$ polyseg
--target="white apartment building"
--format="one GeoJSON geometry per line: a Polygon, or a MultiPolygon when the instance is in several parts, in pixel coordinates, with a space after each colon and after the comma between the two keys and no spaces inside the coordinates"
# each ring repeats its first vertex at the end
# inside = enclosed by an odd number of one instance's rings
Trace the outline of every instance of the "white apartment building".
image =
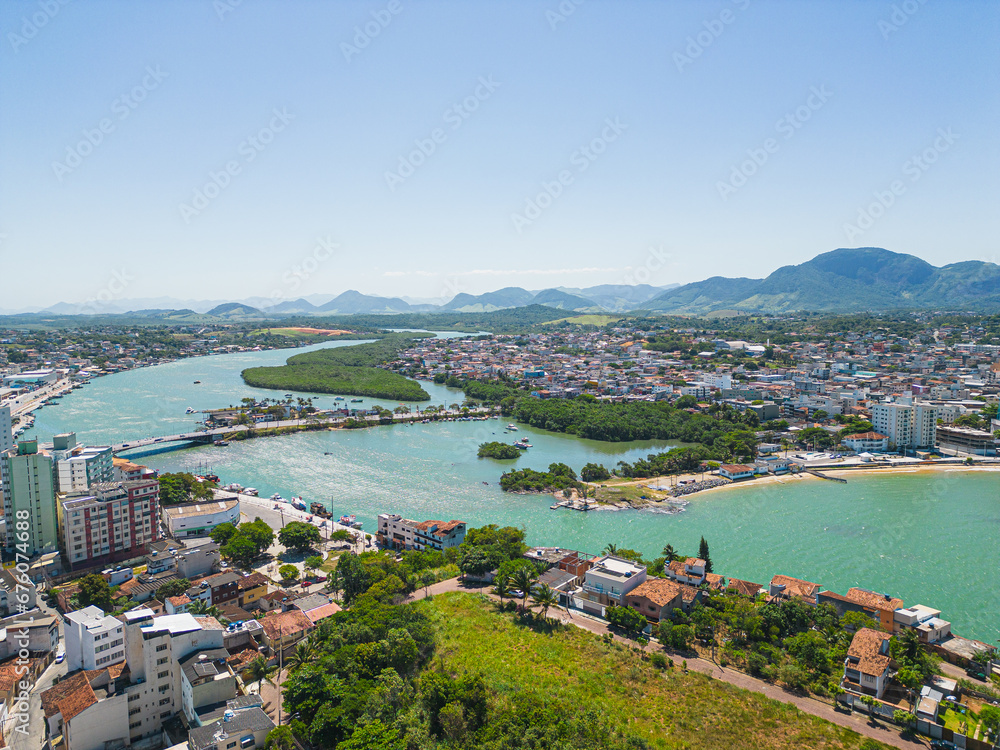
{"type": "Polygon", "coordinates": [[[62,494],[77,492],[86,492],[92,483],[112,481],[114,475],[111,448],[107,446],[86,446],[78,443],[74,432],[54,436],[52,446],[49,452],[52,458],[56,491],[62,494]]]}
{"type": "Polygon", "coordinates": [[[78,669],[93,670],[125,661],[124,625],[120,620],[106,615],[104,611],[95,606],[89,606],[83,609],[74,611],[66,615],[64,631],[67,671],[72,672],[78,669]]]}
{"type": "Polygon", "coordinates": [[[887,437],[889,447],[898,449],[931,447],[935,444],[938,410],[935,406],[920,402],[914,403],[885,403],[875,404],[872,409],[872,422],[874,431],[887,437]]]}
{"type": "Polygon", "coordinates": [[[11,411],[10,406],[0,406],[0,455],[14,447],[11,411]]]}
{"type": "Polygon", "coordinates": [[[647,579],[647,571],[645,567],[632,561],[608,555],[592,561],[591,567],[585,573],[583,585],[584,591],[594,595],[599,603],[619,605],[623,604],[627,594],[647,579]]]}
{"type": "Polygon", "coordinates": [[[125,613],[126,659],[132,682],[126,689],[128,696],[129,732],[132,742],[160,732],[164,721],[182,709],[182,668],[180,662],[193,652],[223,648],[224,631],[214,618],[197,618],[188,613],[155,617],[150,609],[140,609],[125,613]]]}
{"type": "Polygon", "coordinates": [[[459,546],[464,540],[466,529],[466,523],[456,520],[445,522],[434,520],[419,522],[403,518],[398,514],[378,514],[377,540],[384,546],[398,549],[433,550],[441,550],[459,546]]]}

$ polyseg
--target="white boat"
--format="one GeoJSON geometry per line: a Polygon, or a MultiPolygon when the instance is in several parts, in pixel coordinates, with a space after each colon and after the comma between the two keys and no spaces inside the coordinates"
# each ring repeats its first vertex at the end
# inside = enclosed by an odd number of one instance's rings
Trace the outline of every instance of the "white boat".
{"type": "Polygon", "coordinates": [[[258,496],[258,491],[256,488],[248,487],[244,489],[243,494],[250,496],[258,496]]]}
{"type": "Polygon", "coordinates": [[[191,407],[188,407],[185,413],[187,414],[191,414],[195,413],[196,410],[191,407]]]}
{"type": "Polygon", "coordinates": [[[280,503],[284,503],[289,502],[283,498],[283,497],[276,493],[271,496],[270,500],[274,502],[280,503]]]}
{"type": "Polygon", "coordinates": [[[506,429],[512,431],[517,431],[517,426],[511,423],[506,426],[506,429]]]}

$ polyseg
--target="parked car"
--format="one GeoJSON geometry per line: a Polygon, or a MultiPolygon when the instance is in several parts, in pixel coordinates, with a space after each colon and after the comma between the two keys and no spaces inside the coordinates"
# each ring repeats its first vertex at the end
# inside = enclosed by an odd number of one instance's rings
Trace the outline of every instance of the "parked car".
{"type": "Polygon", "coordinates": [[[315,582],[320,583],[325,582],[328,580],[327,576],[319,576],[315,578],[315,582]]]}
{"type": "Polygon", "coordinates": [[[66,655],[64,650],[60,649],[56,654],[55,659],[55,663],[62,663],[64,660],[66,655]]]}
{"type": "Polygon", "coordinates": [[[300,586],[304,588],[307,587],[313,583],[311,580],[307,579],[301,581],[300,586]]]}

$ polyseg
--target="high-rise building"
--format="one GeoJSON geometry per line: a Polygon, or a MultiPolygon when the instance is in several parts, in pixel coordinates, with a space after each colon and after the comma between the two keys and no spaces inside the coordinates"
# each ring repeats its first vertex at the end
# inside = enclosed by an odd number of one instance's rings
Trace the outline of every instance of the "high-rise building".
{"type": "Polygon", "coordinates": [[[935,445],[938,410],[935,406],[920,402],[910,403],[885,403],[875,404],[872,409],[872,423],[875,431],[887,437],[890,448],[903,449],[928,448],[935,445]]]}
{"type": "Polygon", "coordinates": [[[92,670],[125,661],[124,626],[122,621],[107,615],[97,606],[90,606],[66,614],[64,627],[67,668],[70,673],[78,669],[92,670]]]}
{"type": "Polygon", "coordinates": [[[155,479],[91,484],[89,496],[60,499],[59,505],[59,524],[61,531],[61,547],[66,561],[73,570],[129,560],[147,554],[150,543],[158,540],[159,482],[155,479]]]}
{"type": "Polygon", "coordinates": [[[0,406],[0,455],[14,447],[11,410],[9,406],[0,406]]]}
{"type": "Polygon", "coordinates": [[[112,451],[110,446],[86,446],[77,442],[76,433],[66,433],[54,436],[49,452],[53,461],[56,491],[62,494],[77,492],[86,492],[92,483],[109,482],[114,481],[114,472],[112,451]]]}
{"type": "Polygon", "coordinates": [[[58,546],[57,518],[51,457],[47,453],[39,451],[37,441],[23,441],[18,443],[17,448],[0,457],[0,482],[3,488],[4,513],[6,520],[6,547],[29,557],[43,553],[55,551],[58,546]]]}

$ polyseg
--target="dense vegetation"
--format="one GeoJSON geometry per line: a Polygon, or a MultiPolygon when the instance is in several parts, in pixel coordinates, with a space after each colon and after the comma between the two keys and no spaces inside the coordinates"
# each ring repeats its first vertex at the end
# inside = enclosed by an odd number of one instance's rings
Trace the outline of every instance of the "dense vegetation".
{"type": "Polygon", "coordinates": [[[480,444],[477,454],[479,458],[510,459],[517,459],[521,454],[521,450],[509,444],[497,441],[492,441],[480,444]]]}
{"type": "Polygon", "coordinates": [[[424,401],[430,398],[419,384],[399,374],[380,368],[417,340],[414,336],[389,335],[379,341],[353,346],[322,349],[290,357],[284,366],[247,368],[241,374],[247,385],[271,389],[318,393],[331,393],[366,396],[402,401],[424,401]]]}
{"type": "Polygon", "coordinates": [[[211,537],[214,542],[220,545],[220,554],[242,568],[248,568],[270,547],[274,540],[274,532],[268,524],[260,518],[250,522],[242,523],[237,526],[229,523],[220,524],[212,530],[211,537]]]}
{"type": "Polygon", "coordinates": [[[504,473],[501,477],[500,485],[504,492],[549,492],[572,488],[580,486],[575,471],[565,463],[552,463],[546,472],[540,472],[527,468],[504,473]]]}
{"type": "Polygon", "coordinates": [[[212,489],[218,485],[207,480],[199,481],[193,474],[185,472],[178,473],[164,473],[159,476],[159,500],[161,504],[173,504],[203,500],[212,500],[214,496],[212,489]]]}

